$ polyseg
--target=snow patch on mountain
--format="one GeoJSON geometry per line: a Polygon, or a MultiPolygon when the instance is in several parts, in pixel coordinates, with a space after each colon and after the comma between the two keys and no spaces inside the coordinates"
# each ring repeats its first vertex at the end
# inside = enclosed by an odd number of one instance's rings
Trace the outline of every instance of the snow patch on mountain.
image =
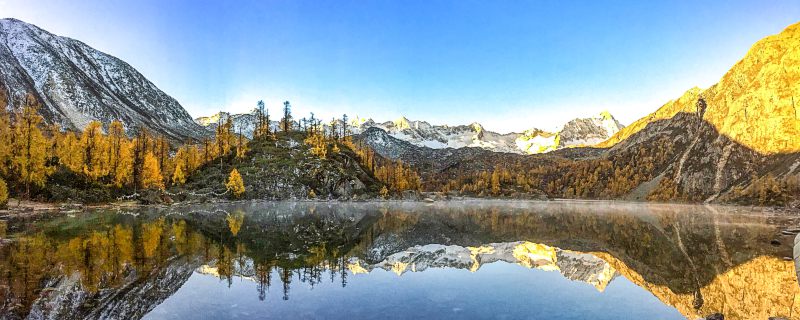
{"type": "Polygon", "coordinates": [[[623,126],[606,111],[595,117],[575,119],[567,123],[554,133],[535,128],[519,133],[502,134],[486,130],[483,126],[477,123],[456,126],[442,125],[433,125],[424,121],[412,121],[402,117],[397,120],[378,123],[370,119],[354,119],[350,125],[353,133],[359,133],[369,128],[374,127],[382,129],[394,137],[411,143],[415,145],[434,149],[476,147],[498,152],[529,154],[542,153],[568,147],[583,146],[590,146],[605,140],[620,130],[623,126]]]}

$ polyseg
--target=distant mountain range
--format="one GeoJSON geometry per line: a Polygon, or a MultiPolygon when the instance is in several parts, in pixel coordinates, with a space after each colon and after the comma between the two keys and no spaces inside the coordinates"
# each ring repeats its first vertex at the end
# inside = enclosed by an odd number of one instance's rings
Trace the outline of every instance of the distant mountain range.
{"type": "MultiPolygon", "coordinates": [[[[527,154],[542,153],[569,147],[590,146],[604,141],[624,128],[609,112],[603,112],[596,116],[571,120],[554,132],[533,128],[520,133],[511,133],[503,134],[487,130],[479,123],[452,126],[448,125],[433,125],[425,121],[411,121],[404,117],[394,121],[376,122],[371,119],[354,118],[348,123],[349,131],[354,134],[359,134],[371,128],[379,128],[396,138],[420,147],[435,149],[474,147],[496,152],[527,154]]],[[[224,112],[220,112],[211,116],[196,118],[196,122],[212,131],[220,119],[231,117],[234,127],[248,137],[252,137],[256,120],[254,113],[231,114],[224,112]]],[[[277,128],[277,122],[273,122],[272,126],[277,128]]],[[[341,128],[341,120],[336,125],[341,128]]]]}
{"type": "Polygon", "coordinates": [[[98,120],[106,124],[114,120],[122,121],[129,133],[138,125],[179,141],[202,136],[205,132],[177,101],[159,89],[131,66],[119,59],[94,49],[79,41],[54,35],[33,25],[14,19],[0,19],[0,107],[4,105],[18,106],[28,93],[33,94],[42,105],[40,112],[48,122],[60,124],[64,128],[81,130],[91,121],[98,120]]]}

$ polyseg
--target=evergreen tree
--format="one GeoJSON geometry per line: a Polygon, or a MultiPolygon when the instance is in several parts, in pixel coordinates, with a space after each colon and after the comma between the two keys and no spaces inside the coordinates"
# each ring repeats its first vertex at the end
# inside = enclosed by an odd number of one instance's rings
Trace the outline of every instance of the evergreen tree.
{"type": "Polygon", "coordinates": [[[347,114],[343,114],[342,123],[342,132],[341,137],[346,137],[349,135],[348,122],[348,118],[347,114]]]}
{"type": "Polygon", "coordinates": [[[285,132],[288,132],[292,130],[292,125],[291,106],[289,102],[290,101],[285,101],[284,104],[283,113],[283,117],[281,120],[281,130],[285,132]]]}
{"type": "Polygon", "coordinates": [[[253,138],[262,138],[270,136],[270,131],[269,116],[268,111],[265,107],[263,100],[259,100],[257,104],[256,113],[256,124],[253,135],[253,138]]]}

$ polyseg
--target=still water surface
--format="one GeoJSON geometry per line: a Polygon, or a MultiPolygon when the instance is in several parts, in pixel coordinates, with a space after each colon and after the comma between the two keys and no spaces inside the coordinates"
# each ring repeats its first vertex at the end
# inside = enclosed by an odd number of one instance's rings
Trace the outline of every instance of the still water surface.
{"type": "Polygon", "coordinates": [[[585,202],[466,201],[429,204],[413,203],[239,203],[128,210],[103,210],[71,216],[31,219],[9,219],[0,223],[0,236],[7,238],[0,247],[0,318],[236,319],[265,318],[283,319],[298,318],[345,319],[361,318],[434,319],[494,318],[499,319],[694,319],[721,312],[728,319],[793,318],[800,309],[800,293],[791,256],[792,238],[780,234],[781,229],[797,223],[796,217],[732,207],[585,202]]]}

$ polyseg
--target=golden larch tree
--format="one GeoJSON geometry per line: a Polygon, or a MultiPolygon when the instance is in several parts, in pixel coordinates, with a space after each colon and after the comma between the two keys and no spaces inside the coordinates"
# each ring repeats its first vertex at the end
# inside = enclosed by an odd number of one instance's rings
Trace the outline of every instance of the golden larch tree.
{"type": "Polygon", "coordinates": [[[15,118],[16,122],[14,130],[14,137],[12,145],[13,159],[13,166],[16,174],[25,187],[26,196],[30,197],[30,187],[32,184],[39,187],[43,186],[46,180],[49,170],[46,165],[46,152],[47,142],[40,127],[44,119],[38,114],[39,104],[33,96],[29,94],[26,98],[26,104],[21,110],[17,112],[15,118]]]}
{"type": "Polygon", "coordinates": [[[238,198],[240,196],[245,192],[245,187],[241,176],[237,169],[234,168],[230,173],[228,180],[225,186],[227,190],[231,192],[233,196],[238,198]]]}
{"type": "Polygon", "coordinates": [[[146,189],[158,189],[163,190],[164,188],[163,177],[159,165],[158,160],[155,155],[151,152],[147,152],[144,157],[142,168],[142,187],[146,189]]]}
{"type": "Polygon", "coordinates": [[[12,152],[12,148],[11,141],[12,143],[13,132],[9,114],[3,105],[5,101],[0,101],[0,118],[0,174],[6,175],[10,174],[9,169],[11,168],[12,152]]]}
{"type": "Polygon", "coordinates": [[[85,128],[81,136],[80,144],[83,156],[83,161],[82,172],[93,180],[97,180],[106,175],[105,164],[105,138],[102,131],[102,124],[98,121],[92,121],[85,128]]]}
{"type": "Polygon", "coordinates": [[[5,182],[1,177],[0,179],[0,208],[5,208],[8,202],[8,196],[9,198],[8,190],[7,186],[5,182]]]}

